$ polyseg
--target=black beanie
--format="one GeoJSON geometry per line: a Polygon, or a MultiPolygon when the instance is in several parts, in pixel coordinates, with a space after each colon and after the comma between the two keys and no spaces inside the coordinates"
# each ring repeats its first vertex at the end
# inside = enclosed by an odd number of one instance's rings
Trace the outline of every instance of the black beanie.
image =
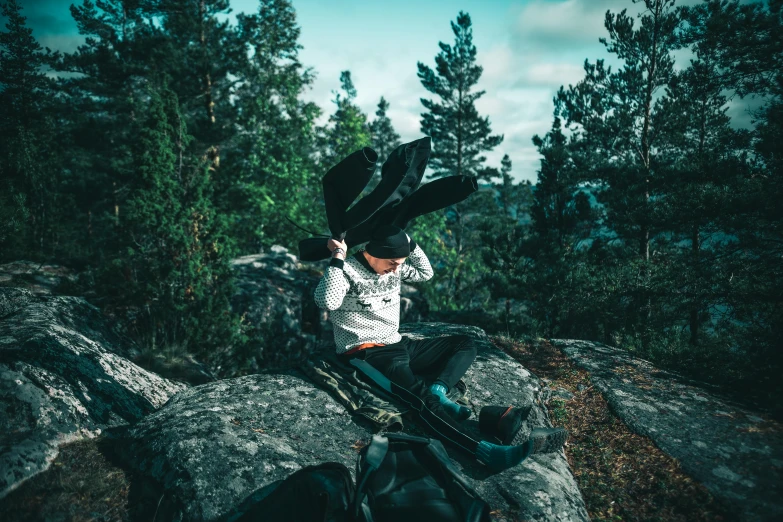
{"type": "Polygon", "coordinates": [[[394,225],[384,225],[379,227],[372,233],[371,238],[364,250],[373,257],[384,259],[392,259],[408,257],[410,253],[410,244],[408,239],[404,230],[394,225]]]}

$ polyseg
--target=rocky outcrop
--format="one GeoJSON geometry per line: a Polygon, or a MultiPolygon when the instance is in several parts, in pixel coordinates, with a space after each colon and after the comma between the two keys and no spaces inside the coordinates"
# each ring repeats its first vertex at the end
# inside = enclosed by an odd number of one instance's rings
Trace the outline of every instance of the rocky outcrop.
{"type": "Polygon", "coordinates": [[[59,445],[79,438],[96,436],[108,427],[134,422],[163,405],[173,394],[186,387],[182,384],[171,382],[141,368],[130,361],[135,351],[108,324],[97,308],[77,297],[37,295],[30,290],[18,288],[0,288],[0,432],[0,498],[32,475],[46,468],[55,456],[59,445]]]}
{"type": "Polygon", "coordinates": [[[0,287],[25,289],[36,295],[55,295],[68,294],[70,289],[80,288],[80,272],[74,269],[55,264],[39,263],[23,260],[0,264],[0,287]]]}
{"type": "MultiPolygon", "coordinates": [[[[248,346],[236,347],[237,358],[252,355],[247,364],[252,372],[267,369],[286,369],[294,367],[334,341],[328,311],[317,308],[313,297],[316,287],[328,264],[328,260],[317,262],[302,262],[284,247],[274,245],[263,253],[239,257],[230,261],[236,273],[236,293],[232,296],[231,305],[234,312],[243,316],[249,338],[248,346]]],[[[92,303],[103,307],[104,315],[114,322],[115,329],[124,336],[131,337],[131,332],[126,329],[138,312],[132,308],[104,306],[89,285],[93,276],[88,267],[80,270],[53,264],[44,264],[21,260],[0,265],[0,287],[25,289],[36,295],[71,295],[85,297],[92,303]]],[[[199,362],[183,354],[180,361],[168,361],[151,353],[143,360],[131,359],[143,366],[169,378],[199,384],[213,380],[215,368],[208,368],[199,362]]],[[[401,285],[400,319],[402,323],[426,320],[430,308],[416,286],[401,285]]],[[[220,368],[220,374],[230,376],[238,374],[237,368],[220,368]]]]}
{"type": "MultiPolygon", "coordinates": [[[[304,466],[327,461],[341,462],[353,471],[359,449],[370,440],[372,433],[366,426],[355,422],[329,394],[313,385],[302,375],[293,370],[280,373],[267,373],[220,381],[191,388],[176,395],[166,405],[123,432],[117,447],[122,459],[150,481],[148,487],[138,489],[156,492],[145,501],[156,510],[158,520],[212,520],[226,514],[254,492],[304,466]]],[[[575,521],[588,519],[584,504],[563,453],[533,456],[521,465],[498,474],[492,474],[472,457],[448,447],[450,454],[477,490],[496,512],[499,521],[504,513],[524,520],[575,521]]],[[[541,386],[538,379],[509,357],[490,344],[482,330],[448,324],[421,323],[404,325],[400,333],[414,338],[467,333],[485,341],[474,364],[465,377],[472,407],[476,416],[483,405],[533,403],[534,407],[523,429],[529,432],[535,427],[549,425],[546,410],[538,402],[541,386]]],[[[477,436],[477,421],[467,422],[467,429],[477,436]]]]}
{"type": "Polygon", "coordinates": [[[288,368],[305,359],[321,347],[325,318],[308,296],[314,290],[320,276],[317,270],[301,265],[296,258],[283,247],[273,246],[267,253],[245,256],[231,260],[237,276],[237,291],[231,301],[233,311],[243,316],[249,328],[247,332],[250,339],[247,353],[253,354],[256,372],[260,368],[288,368]]]}
{"type": "Polygon", "coordinates": [[[427,321],[430,315],[429,304],[423,296],[419,289],[414,286],[407,284],[401,284],[400,293],[400,320],[402,324],[407,323],[414,323],[427,321]]]}
{"type": "Polygon", "coordinates": [[[783,520],[783,430],[780,424],[762,417],[711,392],[709,385],[689,381],[675,374],[656,369],[651,363],[631,356],[625,351],[586,341],[551,340],[575,363],[589,372],[591,380],[601,392],[617,415],[633,430],[652,439],[663,451],[679,460],[684,471],[706,486],[716,498],[722,500],[737,513],[737,520],[755,521],[764,520],[783,520]]]}

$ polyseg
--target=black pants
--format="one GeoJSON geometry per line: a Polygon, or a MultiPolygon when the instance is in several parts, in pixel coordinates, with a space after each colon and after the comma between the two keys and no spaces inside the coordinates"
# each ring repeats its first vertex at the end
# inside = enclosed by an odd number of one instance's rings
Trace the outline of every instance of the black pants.
{"type": "MultiPolygon", "coordinates": [[[[428,430],[445,443],[450,443],[475,454],[479,442],[464,433],[458,422],[445,411],[440,403],[439,398],[430,392],[428,381],[443,383],[449,389],[454,386],[465,373],[475,359],[477,351],[476,340],[463,334],[443,337],[414,340],[405,337],[399,342],[394,344],[369,348],[348,356],[339,356],[345,363],[350,364],[350,359],[356,358],[367,363],[390,381],[390,389],[385,389],[418,413],[420,419],[428,430]]],[[[376,385],[384,386],[365,372],[359,364],[360,375],[376,385]]]]}

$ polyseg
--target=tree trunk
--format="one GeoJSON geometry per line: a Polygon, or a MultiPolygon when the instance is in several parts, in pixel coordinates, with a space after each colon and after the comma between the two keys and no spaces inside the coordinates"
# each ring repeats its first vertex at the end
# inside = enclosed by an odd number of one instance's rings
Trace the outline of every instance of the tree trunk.
{"type": "MultiPolygon", "coordinates": [[[[691,334],[689,342],[691,345],[695,346],[699,344],[699,314],[700,308],[698,298],[694,297],[691,305],[690,316],[690,330],[691,334]]],[[[695,224],[693,227],[692,236],[692,248],[693,264],[694,268],[698,265],[700,253],[700,238],[699,225],[695,224]]]]}
{"type": "MultiPolygon", "coordinates": [[[[652,37],[652,46],[649,66],[647,72],[647,82],[645,95],[644,120],[641,141],[641,149],[643,173],[643,213],[640,234],[640,254],[645,263],[650,263],[650,225],[648,221],[650,194],[650,144],[649,139],[650,131],[652,96],[655,80],[658,53],[657,47],[660,28],[660,19],[663,9],[662,0],[656,0],[652,14],[655,21],[652,37]]],[[[651,299],[648,295],[644,302],[645,309],[642,315],[645,329],[650,322],[651,316],[651,299]]],[[[643,333],[642,338],[643,346],[647,347],[647,334],[643,333]]],[[[650,277],[649,267],[646,271],[646,282],[650,277]]]]}
{"type": "MultiPolygon", "coordinates": [[[[214,129],[216,121],[214,110],[214,102],[213,98],[209,59],[206,42],[205,25],[206,13],[205,0],[200,0],[200,41],[202,49],[203,63],[205,104],[207,120],[209,124],[210,129],[214,129]]],[[[210,145],[207,150],[206,155],[211,164],[209,169],[212,171],[216,170],[219,165],[219,146],[215,145],[210,145]]]]}
{"type": "MultiPolygon", "coordinates": [[[[698,152],[700,175],[697,183],[702,181],[706,176],[706,171],[704,157],[704,149],[706,138],[707,100],[703,97],[701,101],[701,107],[698,152]]],[[[690,318],[690,329],[691,335],[688,343],[696,347],[699,343],[699,314],[701,306],[698,298],[694,297],[691,303],[690,318]]],[[[693,225],[692,232],[692,270],[697,273],[700,260],[700,226],[697,218],[693,225]]],[[[694,282],[694,293],[696,293],[696,285],[694,282]]]]}
{"type": "Polygon", "coordinates": [[[117,199],[117,193],[116,182],[112,182],[113,188],[112,194],[113,196],[113,201],[115,221],[114,223],[115,227],[119,225],[119,207],[117,199]]]}

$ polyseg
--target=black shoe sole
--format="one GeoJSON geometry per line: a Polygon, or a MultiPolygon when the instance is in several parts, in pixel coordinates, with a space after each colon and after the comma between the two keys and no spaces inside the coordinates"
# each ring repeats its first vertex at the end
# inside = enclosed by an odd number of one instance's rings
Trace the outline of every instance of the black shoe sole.
{"type": "Polygon", "coordinates": [[[533,446],[531,454],[544,453],[551,453],[559,451],[563,446],[568,437],[568,431],[562,428],[535,428],[530,434],[529,439],[533,441],[533,446]]]}

